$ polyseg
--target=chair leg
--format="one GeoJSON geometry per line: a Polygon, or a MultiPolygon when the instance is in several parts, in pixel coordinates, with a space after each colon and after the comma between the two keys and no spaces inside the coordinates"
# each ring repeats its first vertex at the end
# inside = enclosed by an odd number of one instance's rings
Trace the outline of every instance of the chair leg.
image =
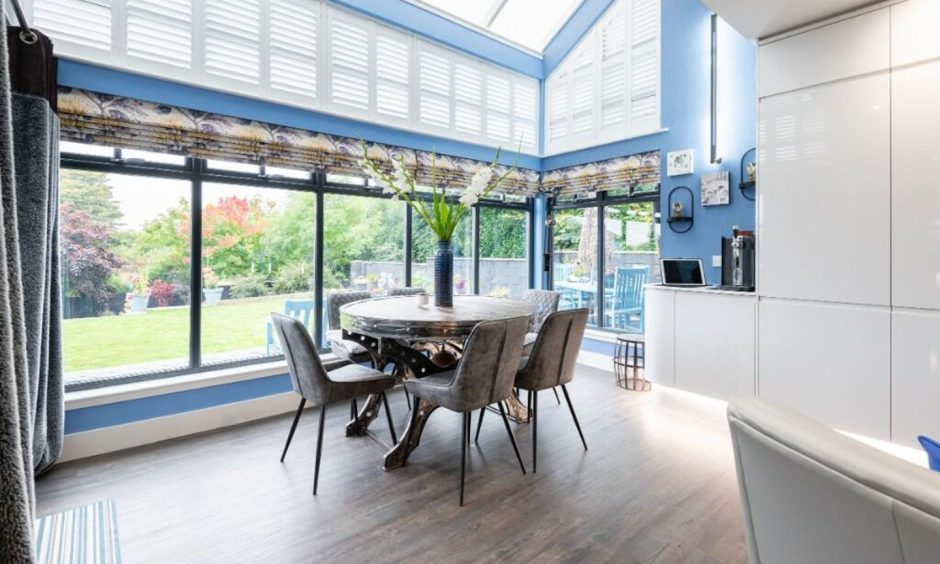
{"type": "Polygon", "coordinates": [[[388,424],[393,446],[398,443],[395,429],[392,417],[387,398],[386,393],[382,391],[381,395],[384,408],[386,413],[388,424]]]}
{"type": "Polygon", "coordinates": [[[557,401],[558,405],[561,405],[560,400],[559,393],[558,395],[557,387],[554,387],[553,390],[555,396],[557,401]]]}
{"type": "Polygon", "coordinates": [[[514,435],[509,424],[508,418],[501,401],[497,403],[497,404],[505,426],[519,463],[523,474],[526,474],[526,470],[514,435]]]}
{"type": "Polygon", "coordinates": [[[478,442],[479,436],[481,430],[482,422],[486,410],[486,406],[480,410],[480,414],[478,420],[478,424],[474,440],[475,443],[478,442]]]}
{"type": "Polygon", "coordinates": [[[317,494],[319,472],[322,449],[323,437],[325,425],[325,415],[327,406],[323,405],[320,409],[319,423],[315,463],[315,472],[313,490],[313,496],[317,494]]]}
{"type": "Polygon", "coordinates": [[[303,410],[305,406],[306,400],[305,398],[301,398],[300,403],[289,432],[280,460],[283,464],[289,445],[290,445],[303,410]]]}
{"type": "Polygon", "coordinates": [[[465,435],[466,443],[469,446],[471,442],[471,427],[472,423],[469,422],[471,417],[471,412],[467,412],[466,416],[468,420],[468,426],[467,426],[465,435]]]}
{"type": "Polygon", "coordinates": [[[537,429],[538,413],[537,415],[538,407],[538,391],[530,391],[532,406],[530,413],[530,419],[532,427],[532,438],[533,448],[532,452],[533,456],[533,474],[537,472],[537,429]]]}
{"type": "Polygon", "coordinates": [[[412,410],[412,401],[410,395],[407,391],[407,390],[403,388],[406,400],[406,402],[409,411],[412,410]]]}
{"type": "Polygon", "coordinates": [[[470,412],[462,413],[463,424],[461,440],[461,466],[460,499],[460,506],[463,506],[464,502],[465,481],[467,450],[467,442],[464,437],[469,437],[470,416],[470,412]]]}
{"type": "Polygon", "coordinates": [[[358,399],[354,398],[351,401],[350,407],[351,413],[350,419],[353,420],[357,419],[358,413],[358,409],[357,400],[358,399]]]}
{"type": "Polygon", "coordinates": [[[587,446],[581,428],[571,401],[565,385],[561,385],[565,397],[578,432],[585,450],[587,450],[587,446]]]}

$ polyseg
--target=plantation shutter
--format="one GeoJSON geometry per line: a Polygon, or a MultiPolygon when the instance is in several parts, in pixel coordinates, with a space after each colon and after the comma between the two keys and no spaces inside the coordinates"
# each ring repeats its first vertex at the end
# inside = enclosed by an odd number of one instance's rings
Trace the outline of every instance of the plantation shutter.
{"type": "Polygon", "coordinates": [[[594,133],[595,68],[594,37],[589,37],[579,47],[574,59],[571,73],[572,89],[572,112],[571,133],[576,143],[578,138],[589,137],[594,133]]]}
{"type": "Polygon", "coordinates": [[[482,72],[480,63],[462,58],[455,62],[454,88],[455,110],[455,127],[458,131],[472,135],[480,135],[482,131],[482,72]]]}
{"type": "Polygon", "coordinates": [[[486,126],[486,136],[494,141],[505,142],[510,141],[510,107],[511,103],[509,79],[505,73],[488,69],[485,74],[486,126]]]}
{"type": "Polygon", "coordinates": [[[538,142],[536,135],[536,124],[538,109],[538,87],[536,82],[517,80],[513,82],[513,120],[514,130],[512,142],[515,147],[521,143],[521,147],[536,147],[538,142]]]}
{"type": "Polygon", "coordinates": [[[546,89],[548,94],[548,145],[553,150],[562,147],[568,140],[570,133],[570,89],[569,74],[566,69],[562,69],[549,78],[546,89]]]}
{"type": "Polygon", "coordinates": [[[419,46],[419,86],[420,90],[419,105],[419,122],[424,125],[442,128],[449,128],[451,124],[451,66],[447,53],[422,42],[419,46]]]}
{"type": "Polygon", "coordinates": [[[375,51],[376,73],[376,111],[383,116],[396,119],[405,120],[409,118],[410,94],[410,66],[411,60],[409,38],[405,35],[383,28],[378,28],[376,32],[375,51]]]}
{"type": "Polygon", "coordinates": [[[206,2],[205,65],[207,73],[221,77],[253,84],[260,84],[260,38],[259,19],[260,13],[259,0],[214,0],[206,2]]]}
{"type": "Polygon", "coordinates": [[[129,56],[188,69],[191,67],[192,53],[191,4],[189,0],[127,0],[127,51],[129,56]]]}
{"type": "Polygon", "coordinates": [[[273,89],[309,97],[317,97],[318,63],[319,12],[317,4],[304,0],[270,0],[270,85],[273,89]]]}
{"type": "Polygon", "coordinates": [[[35,0],[33,6],[33,25],[55,41],[64,41],[80,47],[111,51],[111,18],[112,10],[110,0],[35,0]]]}
{"type": "Polygon", "coordinates": [[[369,22],[347,16],[339,11],[331,10],[330,26],[331,72],[331,93],[330,100],[332,104],[355,110],[368,111],[370,107],[370,94],[369,90],[370,78],[370,53],[369,22]]]}
{"type": "Polygon", "coordinates": [[[629,127],[627,122],[628,88],[627,57],[628,50],[627,39],[627,15],[622,2],[614,6],[601,24],[599,53],[600,57],[600,118],[599,123],[602,137],[608,134],[625,133],[629,127]]]}
{"type": "Polygon", "coordinates": [[[634,130],[646,130],[658,127],[659,101],[658,97],[659,81],[659,37],[660,29],[659,0],[632,0],[631,39],[631,79],[630,83],[631,101],[631,120],[634,130]]]}

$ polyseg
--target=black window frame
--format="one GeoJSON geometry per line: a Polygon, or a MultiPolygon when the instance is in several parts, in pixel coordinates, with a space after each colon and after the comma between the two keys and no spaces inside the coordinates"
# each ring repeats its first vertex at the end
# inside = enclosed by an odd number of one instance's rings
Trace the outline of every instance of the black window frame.
{"type": "MultiPolygon", "coordinates": [[[[325,301],[323,282],[323,264],[324,194],[333,194],[391,199],[391,195],[382,193],[381,189],[368,186],[364,176],[361,184],[327,182],[328,170],[313,170],[307,179],[302,179],[268,175],[263,163],[259,173],[230,171],[210,168],[205,157],[186,157],[182,165],[123,158],[121,149],[113,148],[111,157],[62,152],[60,158],[60,170],[76,170],[184,181],[190,182],[191,241],[190,256],[190,296],[202,296],[202,288],[202,247],[203,184],[207,182],[264,188],[310,192],[316,194],[316,212],[311,219],[314,229],[314,306],[316,314],[313,321],[314,340],[321,352],[329,352],[330,348],[322,346],[318,337],[324,334],[322,311],[325,301]]],[[[210,363],[203,362],[201,346],[202,300],[190,299],[190,315],[189,364],[185,367],[87,378],[66,384],[66,392],[103,388],[109,386],[282,361],[283,355],[210,363]]],[[[534,197],[527,197],[524,202],[507,202],[499,200],[484,200],[474,207],[471,215],[473,244],[473,294],[479,292],[479,206],[514,209],[526,212],[528,287],[534,287],[534,197]]],[[[403,202],[405,209],[403,255],[406,287],[412,284],[412,227],[415,220],[412,209],[403,202]]],[[[420,198],[430,200],[431,194],[420,194],[420,198]]]]}

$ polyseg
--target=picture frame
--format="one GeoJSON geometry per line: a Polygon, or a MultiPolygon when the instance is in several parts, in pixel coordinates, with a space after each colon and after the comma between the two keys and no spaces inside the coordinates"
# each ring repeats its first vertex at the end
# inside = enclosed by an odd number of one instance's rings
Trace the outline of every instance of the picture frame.
{"type": "Polygon", "coordinates": [[[684,150],[667,152],[667,176],[679,176],[694,173],[694,149],[686,149],[684,150]]]}
{"type": "Polygon", "coordinates": [[[701,175],[701,200],[702,206],[707,206],[726,205],[730,204],[730,174],[727,170],[710,173],[705,173],[701,175]]]}

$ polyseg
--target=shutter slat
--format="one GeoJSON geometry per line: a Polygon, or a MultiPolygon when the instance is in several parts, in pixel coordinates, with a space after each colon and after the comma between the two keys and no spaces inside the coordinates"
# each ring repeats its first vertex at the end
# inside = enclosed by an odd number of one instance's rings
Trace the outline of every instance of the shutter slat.
{"type": "Polygon", "coordinates": [[[168,64],[182,68],[191,68],[191,7],[189,1],[179,1],[155,2],[148,0],[128,0],[127,7],[128,28],[127,35],[128,55],[148,60],[168,64]]]}
{"type": "Polygon", "coordinates": [[[270,0],[270,86],[274,89],[310,97],[317,97],[317,80],[319,17],[318,7],[315,3],[302,0],[270,0]]]}
{"type": "Polygon", "coordinates": [[[111,47],[111,11],[110,0],[34,0],[33,25],[55,40],[62,40],[81,46],[109,51],[111,47]]]}
{"type": "Polygon", "coordinates": [[[340,17],[335,11],[330,24],[330,51],[332,60],[331,85],[331,102],[367,112],[370,104],[369,81],[369,39],[368,22],[340,17]]]}
{"type": "Polygon", "coordinates": [[[259,0],[214,0],[206,3],[205,58],[205,68],[207,73],[230,79],[256,84],[260,83],[260,59],[259,0]]]}

